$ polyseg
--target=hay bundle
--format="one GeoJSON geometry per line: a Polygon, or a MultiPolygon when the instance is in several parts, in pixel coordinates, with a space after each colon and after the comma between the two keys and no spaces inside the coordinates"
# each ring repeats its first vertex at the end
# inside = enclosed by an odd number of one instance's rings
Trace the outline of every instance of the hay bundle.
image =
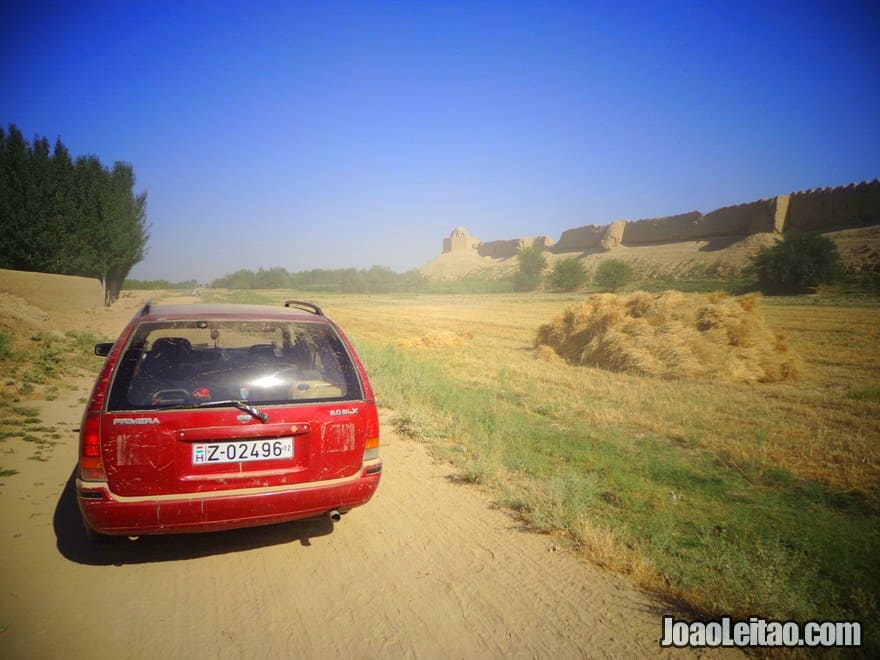
{"type": "Polygon", "coordinates": [[[417,338],[399,340],[395,343],[399,347],[407,349],[434,348],[440,348],[460,346],[473,338],[472,332],[462,332],[440,331],[431,333],[417,338]]]}
{"type": "Polygon", "coordinates": [[[765,327],[759,308],[760,298],[756,293],[735,298],[723,293],[691,295],[668,291],[660,294],[637,292],[624,297],[611,294],[590,295],[584,302],[568,308],[563,314],[539,328],[535,344],[542,352],[535,355],[547,359],[543,347],[549,347],[571,364],[600,367],[609,370],[668,378],[712,379],[739,382],[774,382],[798,378],[799,359],[789,351],[783,338],[765,327]]]}

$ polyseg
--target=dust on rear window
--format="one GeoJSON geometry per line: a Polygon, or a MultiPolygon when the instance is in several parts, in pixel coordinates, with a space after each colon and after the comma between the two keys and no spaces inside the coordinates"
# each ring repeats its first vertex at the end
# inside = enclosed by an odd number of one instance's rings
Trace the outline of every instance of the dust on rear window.
{"type": "Polygon", "coordinates": [[[356,371],[342,342],[332,327],[324,323],[270,321],[214,320],[189,320],[143,323],[137,328],[121,358],[111,389],[108,407],[112,410],[151,409],[233,399],[259,404],[277,404],[357,399],[362,397],[356,371]]]}

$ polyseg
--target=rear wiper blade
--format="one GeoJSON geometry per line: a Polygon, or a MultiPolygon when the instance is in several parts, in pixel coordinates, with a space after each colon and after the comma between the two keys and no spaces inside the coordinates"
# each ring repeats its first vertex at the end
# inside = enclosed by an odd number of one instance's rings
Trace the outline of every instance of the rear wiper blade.
{"type": "Polygon", "coordinates": [[[183,408],[205,408],[229,406],[233,406],[250,414],[264,423],[268,421],[269,417],[267,413],[263,412],[241,400],[230,399],[230,400],[205,401],[175,405],[164,407],[164,409],[183,408]]]}
{"type": "Polygon", "coordinates": [[[226,400],[197,403],[197,407],[215,407],[227,405],[231,405],[250,414],[264,423],[268,421],[269,417],[267,413],[263,412],[241,400],[226,400]]]}

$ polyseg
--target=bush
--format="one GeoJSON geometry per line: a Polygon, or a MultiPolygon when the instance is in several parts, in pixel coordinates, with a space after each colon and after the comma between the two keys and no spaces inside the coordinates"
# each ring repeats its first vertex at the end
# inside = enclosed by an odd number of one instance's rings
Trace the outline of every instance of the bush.
{"type": "Polygon", "coordinates": [[[513,275],[513,287],[514,291],[521,292],[534,291],[541,285],[541,274],[531,274],[518,272],[513,275]]]}
{"type": "Polygon", "coordinates": [[[517,291],[531,291],[536,289],[540,285],[542,277],[542,271],[546,268],[547,262],[545,257],[539,248],[533,247],[528,247],[518,251],[517,258],[520,267],[513,279],[514,289],[517,291]]]}
{"type": "Polygon", "coordinates": [[[842,275],[841,259],[836,245],[829,238],[816,234],[787,234],[772,247],[762,248],[753,258],[751,266],[758,278],[758,286],[764,293],[803,293],[815,289],[818,285],[832,283],[842,275]]]}
{"type": "Polygon", "coordinates": [[[582,261],[576,258],[567,258],[556,263],[549,278],[549,284],[554,290],[563,291],[573,291],[579,288],[585,284],[588,278],[586,270],[582,261]]]}
{"type": "Polygon", "coordinates": [[[600,263],[596,271],[594,278],[594,284],[601,289],[611,291],[615,291],[632,281],[634,274],[632,267],[627,263],[617,259],[609,259],[600,263]]]}

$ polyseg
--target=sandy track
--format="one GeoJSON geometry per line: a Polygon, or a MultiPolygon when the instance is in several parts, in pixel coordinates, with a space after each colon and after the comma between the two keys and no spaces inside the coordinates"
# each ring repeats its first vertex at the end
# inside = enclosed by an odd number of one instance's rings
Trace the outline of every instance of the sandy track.
{"type": "MultiPolygon", "coordinates": [[[[630,586],[625,580],[588,565],[556,546],[553,537],[529,533],[503,511],[494,509],[488,496],[477,488],[456,483],[453,468],[433,462],[422,444],[395,435],[383,414],[384,478],[372,502],[348,514],[335,526],[323,520],[207,535],[149,537],[102,546],[89,545],[83,535],[72,486],[79,417],[92,380],[80,379],[61,389],[57,400],[21,402],[39,408],[41,424],[58,428],[64,436],[45,461],[30,460],[34,445],[12,437],[2,444],[3,466],[20,472],[0,479],[0,559],[0,658],[159,657],[627,657],[658,654],[663,606],[630,586]]],[[[78,324],[114,337],[137,303],[132,301],[111,313],[85,314],[78,324]]]]}
{"type": "MultiPolygon", "coordinates": [[[[553,538],[524,532],[507,514],[493,509],[480,491],[454,483],[452,469],[433,463],[422,445],[386,432],[383,452],[387,472],[372,503],[347,515],[335,526],[324,520],[210,535],[147,538],[105,546],[90,546],[82,535],[70,478],[75,458],[75,434],[70,432],[48,462],[29,461],[22,446],[6,462],[22,472],[2,480],[0,524],[4,537],[2,595],[0,602],[0,658],[96,657],[617,657],[657,653],[662,608],[617,578],[586,565],[562,551],[554,551],[553,538]]],[[[47,406],[44,421],[71,431],[77,425],[79,388],[47,406]]]]}

